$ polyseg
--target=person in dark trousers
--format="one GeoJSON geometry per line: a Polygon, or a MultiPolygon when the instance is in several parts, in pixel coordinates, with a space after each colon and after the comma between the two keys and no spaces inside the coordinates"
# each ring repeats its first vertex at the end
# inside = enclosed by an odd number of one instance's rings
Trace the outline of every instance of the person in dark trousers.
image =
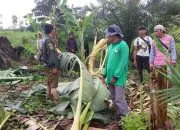
{"type": "Polygon", "coordinates": [[[77,47],[77,43],[73,32],[72,31],[69,35],[69,37],[67,41],[67,51],[75,54],[78,50],[77,47]]]}
{"type": "Polygon", "coordinates": [[[134,44],[134,66],[137,68],[139,77],[141,83],[143,83],[143,69],[147,70],[148,73],[150,73],[149,57],[151,44],[152,44],[152,38],[149,36],[147,36],[147,29],[145,27],[141,26],[141,28],[140,26],[138,30],[139,32],[139,36],[135,39],[134,44]]]}
{"type": "Polygon", "coordinates": [[[127,44],[124,40],[122,40],[123,35],[119,26],[115,25],[111,25],[105,32],[106,36],[107,37],[110,44],[107,49],[107,54],[104,70],[103,68],[102,76],[106,79],[106,83],[108,86],[111,96],[113,103],[116,107],[117,108],[117,112],[113,119],[115,119],[119,120],[121,116],[124,116],[128,114],[129,112],[127,103],[125,99],[125,86],[127,78],[128,67],[129,61],[129,48],[127,44]]]}
{"type": "Polygon", "coordinates": [[[84,49],[85,57],[86,59],[89,55],[89,46],[88,39],[85,39],[84,45],[84,49]]]}
{"type": "Polygon", "coordinates": [[[59,67],[60,61],[58,55],[59,55],[57,50],[59,49],[57,48],[56,47],[52,37],[53,33],[53,26],[50,24],[45,24],[44,29],[45,35],[44,39],[44,43],[42,45],[42,60],[44,64],[47,69],[47,76],[48,74],[47,83],[47,97],[53,97],[54,100],[57,101],[59,100],[59,96],[57,91],[56,88],[58,87],[58,83],[59,71],[59,67]]]}

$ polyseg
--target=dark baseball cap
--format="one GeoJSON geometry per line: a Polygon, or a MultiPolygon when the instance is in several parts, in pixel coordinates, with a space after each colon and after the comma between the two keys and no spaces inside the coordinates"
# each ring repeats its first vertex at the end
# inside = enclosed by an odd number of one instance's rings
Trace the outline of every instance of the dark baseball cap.
{"type": "Polygon", "coordinates": [[[145,28],[147,27],[141,26],[137,29],[140,30],[148,30],[145,28]]]}
{"type": "Polygon", "coordinates": [[[105,36],[112,36],[117,34],[121,36],[122,37],[124,37],[124,35],[123,35],[121,30],[119,26],[114,24],[114,25],[109,26],[105,31],[105,36]]]}

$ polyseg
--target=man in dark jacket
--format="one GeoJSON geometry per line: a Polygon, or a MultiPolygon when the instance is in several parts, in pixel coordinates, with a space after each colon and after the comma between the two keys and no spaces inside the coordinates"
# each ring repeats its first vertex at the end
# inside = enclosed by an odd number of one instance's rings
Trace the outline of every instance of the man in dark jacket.
{"type": "Polygon", "coordinates": [[[58,51],[57,53],[58,48],[56,48],[55,44],[52,37],[53,33],[53,26],[50,24],[45,24],[44,31],[45,33],[44,42],[42,46],[42,59],[44,64],[47,68],[48,79],[47,80],[47,96],[49,97],[53,96],[51,97],[55,98],[53,99],[57,101],[59,98],[56,88],[58,87],[59,68],[60,60],[59,62],[58,51]]]}
{"type": "Polygon", "coordinates": [[[72,31],[69,35],[69,37],[67,41],[67,51],[75,54],[78,50],[77,47],[76,38],[75,40],[74,34],[72,31]]]}

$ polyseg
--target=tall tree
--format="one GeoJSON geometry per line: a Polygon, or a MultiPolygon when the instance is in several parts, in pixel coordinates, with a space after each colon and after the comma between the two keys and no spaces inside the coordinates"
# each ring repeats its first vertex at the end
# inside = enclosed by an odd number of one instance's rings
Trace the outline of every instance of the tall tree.
{"type": "Polygon", "coordinates": [[[0,13],[0,29],[3,28],[2,25],[3,24],[2,17],[3,17],[0,13]]]}
{"type": "Polygon", "coordinates": [[[81,58],[84,62],[85,61],[84,48],[84,43],[85,31],[88,27],[90,23],[93,19],[94,15],[94,13],[90,13],[89,15],[85,14],[85,16],[81,18],[77,19],[75,15],[73,13],[72,15],[71,9],[69,10],[66,6],[66,2],[68,1],[64,0],[60,6],[60,10],[61,9],[63,13],[63,17],[65,20],[65,26],[67,27],[68,31],[69,32],[73,32],[78,36],[78,40],[80,44],[81,58]]]}
{"type": "Polygon", "coordinates": [[[141,10],[140,1],[140,0],[127,1],[119,0],[110,0],[112,1],[106,0],[99,0],[98,2],[100,3],[101,7],[100,14],[102,19],[106,20],[108,24],[108,26],[112,24],[116,24],[120,26],[125,37],[124,38],[130,46],[131,43],[135,36],[136,36],[137,32],[136,29],[137,31],[138,26],[143,25],[145,25],[146,27],[147,22],[148,14],[145,12],[141,10]]]}
{"type": "Polygon", "coordinates": [[[14,26],[15,28],[16,26],[18,21],[18,17],[16,15],[12,15],[12,22],[14,26]]]}
{"type": "Polygon", "coordinates": [[[36,16],[49,16],[50,12],[52,12],[53,8],[52,7],[57,5],[58,4],[57,0],[35,0],[36,6],[32,11],[36,16]]]}

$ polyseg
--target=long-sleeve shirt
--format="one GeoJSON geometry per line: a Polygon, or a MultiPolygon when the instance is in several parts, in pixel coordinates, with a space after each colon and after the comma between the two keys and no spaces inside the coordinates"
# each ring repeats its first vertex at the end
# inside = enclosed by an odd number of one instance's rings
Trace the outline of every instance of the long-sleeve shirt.
{"type": "Polygon", "coordinates": [[[70,52],[75,53],[77,50],[78,52],[76,40],[74,39],[68,39],[67,42],[67,51],[70,52]],[[73,51],[72,52],[72,50],[73,50],[73,51]]]}
{"type": "Polygon", "coordinates": [[[118,78],[117,79],[117,82],[113,85],[120,87],[124,87],[126,82],[128,69],[129,59],[129,48],[126,42],[122,40],[118,43],[113,43],[109,45],[107,51],[107,55],[105,65],[105,69],[104,67],[102,75],[106,77],[106,82],[107,84],[111,83],[111,79],[114,77],[118,78]]]}
{"type": "MultiPolygon", "coordinates": [[[[154,40],[152,46],[151,44],[150,59],[150,64],[152,64],[156,66],[161,66],[166,65],[166,61],[168,58],[163,52],[159,51],[159,50],[154,40]]],[[[174,38],[172,36],[165,34],[162,38],[158,38],[168,47],[168,51],[170,52],[168,52],[170,55],[170,61],[168,62],[173,63],[171,62],[175,63],[176,61],[176,56],[175,43],[174,38]]]]}

